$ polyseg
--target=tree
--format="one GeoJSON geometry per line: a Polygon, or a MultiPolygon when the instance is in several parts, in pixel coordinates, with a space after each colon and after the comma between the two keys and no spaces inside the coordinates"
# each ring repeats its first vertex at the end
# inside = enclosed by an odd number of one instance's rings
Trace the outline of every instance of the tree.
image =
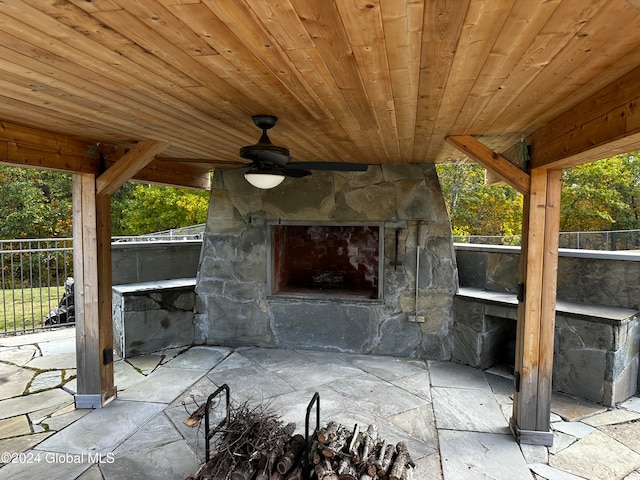
{"type": "Polygon", "coordinates": [[[145,184],[128,184],[120,188],[122,192],[118,191],[114,195],[112,203],[112,235],[138,235],[193,225],[207,222],[206,221],[210,191],[197,191],[145,184]]]}
{"type": "Polygon", "coordinates": [[[561,231],[569,231],[629,230],[640,228],[640,150],[626,154],[620,155],[564,170],[561,207],[561,231]]]}
{"type": "MultiPolygon", "coordinates": [[[[72,182],[70,174],[60,172],[5,166],[0,167],[0,239],[72,237],[72,182]]],[[[137,235],[192,225],[206,222],[210,191],[196,191],[151,185],[126,183],[112,195],[112,231],[114,235],[137,235]]]]}
{"type": "Polygon", "coordinates": [[[70,237],[72,230],[71,176],[65,173],[43,170],[0,166],[0,227],[0,239],[66,237],[70,237]]]}
{"type": "Polygon", "coordinates": [[[514,188],[507,186],[491,186],[485,185],[485,169],[478,164],[446,164],[437,166],[441,187],[451,220],[454,235],[479,235],[494,236],[517,235],[521,233],[522,213],[522,196],[514,188]]]}

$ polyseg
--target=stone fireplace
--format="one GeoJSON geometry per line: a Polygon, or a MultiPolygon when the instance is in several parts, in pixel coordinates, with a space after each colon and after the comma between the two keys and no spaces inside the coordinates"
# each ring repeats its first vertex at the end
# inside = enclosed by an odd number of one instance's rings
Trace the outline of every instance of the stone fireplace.
{"type": "Polygon", "coordinates": [[[214,176],[210,207],[196,290],[195,342],[230,346],[251,345],[449,359],[451,355],[450,332],[452,325],[451,307],[457,284],[457,275],[449,221],[434,165],[386,165],[370,167],[367,172],[315,172],[307,177],[288,180],[272,190],[258,190],[244,180],[241,170],[217,171],[214,176]]]}

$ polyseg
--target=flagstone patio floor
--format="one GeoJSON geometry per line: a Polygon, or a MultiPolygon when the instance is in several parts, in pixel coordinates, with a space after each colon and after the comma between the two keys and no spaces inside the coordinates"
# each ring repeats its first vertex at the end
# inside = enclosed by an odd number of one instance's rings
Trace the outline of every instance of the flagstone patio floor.
{"type": "Polygon", "coordinates": [[[196,472],[204,457],[203,428],[187,428],[182,421],[220,385],[229,384],[233,402],[262,402],[277,411],[285,422],[295,422],[302,433],[307,405],[316,391],[320,396],[322,424],[334,420],[345,425],[376,423],[380,436],[389,442],[405,441],[416,464],[414,480],[519,479],[576,480],[640,480],[640,398],[634,397],[614,410],[556,393],[552,403],[553,447],[517,445],[507,426],[512,406],[512,381],[508,373],[493,369],[483,371],[448,362],[299,350],[202,346],[168,350],[115,362],[115,382],[118,388],[118,398],[100,410],[75,410],[73,396],[76,390],[75,328],[64,328],[41,333],[0,338],[0,466],[0,480],[29,478],[98,480],[127,479],[184,479],[196,472]]]}

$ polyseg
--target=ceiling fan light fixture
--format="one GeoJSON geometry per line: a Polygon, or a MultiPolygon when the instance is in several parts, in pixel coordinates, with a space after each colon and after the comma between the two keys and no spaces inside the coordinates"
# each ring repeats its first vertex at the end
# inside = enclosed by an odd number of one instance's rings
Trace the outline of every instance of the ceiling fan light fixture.
{"type": "Polygon", "coordinates": [[[285,176],[279,173],[257,170],[259,169],[253,169],[245,173],[244,176],[248,183],[257,188],[264,189],[271,189],[281,184],[284,180],[285,176]]]}

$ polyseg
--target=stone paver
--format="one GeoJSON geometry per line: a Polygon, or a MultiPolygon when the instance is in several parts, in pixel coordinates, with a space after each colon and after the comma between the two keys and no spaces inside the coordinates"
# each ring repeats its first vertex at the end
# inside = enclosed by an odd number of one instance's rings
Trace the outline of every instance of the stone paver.
{"type": "Polygon", "coordinates": [[[640,423],[636,422],[628,423],[605,426],[600,427],[600,430],[637,453],[640,454],[640,423]]]}
{"type": "Polygon", "coordinates": [[[459,430],[508,434],[510,431],[500,408],[492,394],[485,390],[458,388],[447,388],[435,387],[432,391],[432,398],[435,414],[436,422],[438,429],[459,430]]]}
{"type": "Polygon", "coordinates": [[[550,457],[549,465],[556,468],[582,477],[589,480],[620,479],[640,467],[640,456],[629,448],[600,431],[595,431],[557,454],[550,457]]]}
{"type": "Polygon", "coordinates": [[[31,433],[31,428],[28,417],[25,414],[0,420],[0,439],[8,438],[31,433]]]}
{"type": "Polygon", "coordinates": [[[116,399],[109,404],[107,408],[93,410],[79,421],[75,422],[40,444],[36,449],[47,451],[78,454],[96,453],[107,454],[111,452],[140,428],[144,424],[163,410],[164,405],[157,403],[131,402],[116,399]]]}
{"type": "Polygon", "coordinates": [[[0,363],[0,400],[19,396],[23,394],[32,380],[36,373],[35,371],[30,369],[3,363],[0,363]]]}
{"type": "Polygon", "coordinates": [[[595,427],[623,423],[640,419],[640,413],[635,412],[622,409],[615,409],[583,419],[582,422],[595,427]]]}
{"type": "Polygon", "coordinates": [[[559,431],[577,438],[582,438],[591,433],[595,430],[595,428],[584,423],[580,422],[567,422],[561,421],[552,423],[551,426],[554,430],[559,431]]]}
{"type": "Polygon", "coordinates": [[[43,390],[46,390],[57,387],[61,385],[63,380],[63,371],[55,370],[57,371],[52,371],[42,372],[38,374],[34,377],[32,382],[29,387],[29,393],[36,392],[43,390]]]}
{"type": "Polygon", "coordinates": [[[0,418],[9,418],[14,416],[37,411],[46,408],[59,408],[73,402],[73,397],[69,394],[61,389],[53,389],[21,397],[12,398],[0,401],[0,418]]]}
{"type": "Polygon", "coordinates": [[[475,480],[481,478],[488,478],[516,480],[531,480],[531,473],[511,435],[459,431],[441,430],[439,433],[442,467],[445,479],[466,480],[475,480]]]}

